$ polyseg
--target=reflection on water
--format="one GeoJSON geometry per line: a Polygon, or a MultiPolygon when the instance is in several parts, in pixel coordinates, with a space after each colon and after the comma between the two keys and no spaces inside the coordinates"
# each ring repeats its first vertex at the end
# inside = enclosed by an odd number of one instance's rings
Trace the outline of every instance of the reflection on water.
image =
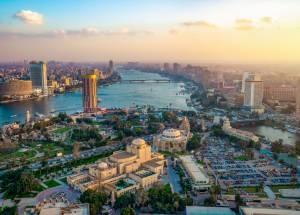
{"type": "MultiPolygon", "coordinates": [[[[189,98],[190,94],[180,95],[176,95],[183,87],[184,83],[117,83],[107,86],[102,86],[98,88],[98,95],[101,99],[100,106],[108,108],[121,107],[129,107],[135,105],[145,105],[149,104],[158,107],[166,107],[171,106],[172,108],[189,109],[189,108],[186,104],[186,98],[189,98]]],[[[7,122],[20,121],[24,121],[25,117],[25,113],[28,109],[33,114],[38,113],[48,115],[52,113],[62,112],[72,113],[82,111],[82,93],[79,88],[77,91],[70,93],[32,100],[4,104],[0,104],[0,124],[4,124],[7,122]]],[[[166,79],[158,74],[150,73],[144,73],[137,71],[124,71],[120,73],[124,80],[137,79],[166,79]]]]}
{"type": "Polygon", "coordinates": [[[284,144],[294,145],[294,143],[298,140],[300,140],[300,136],[296,134],[286,131],[268,126],[260,125],[262,126],[253,126],[245,127],[241,128],[241,129],[250,131],[255,133],[255,134],[264,136],[269,139],[269,140],[274,141],[281,139],[282,139],[284,144]]]}

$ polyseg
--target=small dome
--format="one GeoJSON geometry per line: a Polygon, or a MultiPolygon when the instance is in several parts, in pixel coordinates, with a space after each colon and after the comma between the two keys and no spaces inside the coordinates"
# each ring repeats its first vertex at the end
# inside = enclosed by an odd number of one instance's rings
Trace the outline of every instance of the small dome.
{"type": "Polygon", "coordinates": [[[144,139],[138,138],[136,140],[135,138],[132,142],[132,144],[138,146],[145,145],[146,143],[144,139]]]}
{"type": "Polygon", "coordinates": [[[175,129],[166,129],[165,131],[164,129],[162,136],[166,138],[177,138],[181,137],[181,132],[179,130],[175,129]]]}
{"type": "Polygon", "coordinates": [[[108,168],[108,164],[104,162],[100,162],[98,165],[99,168],[102,169],[107,169],[108,168]]]}

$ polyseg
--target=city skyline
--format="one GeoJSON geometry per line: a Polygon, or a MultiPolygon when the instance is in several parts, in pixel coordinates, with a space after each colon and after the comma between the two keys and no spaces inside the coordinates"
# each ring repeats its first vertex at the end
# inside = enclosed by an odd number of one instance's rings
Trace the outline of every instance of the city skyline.
{"type": "Polygon", "coordinates": [[[24,59],[32,59],[74,61],[105,61],[112,58],[118,61],[154,61],[219,62],[297,62],[300,58],[299,44],[300,32],[300,16],[298,12],[300,8],[300,3],[294,0],[284,1],[238,1],[234,0],[192,1],[140,1],[132,0],[108,2],[104,1],[89,1],[89,5],[82,1],[52,1],[47,3],[32,0],[24,2],[3,0],[0,4],[2,11],[0,18],[0,48],[5,51],[0,54],[0,61],[20,61],[24,59]]]}

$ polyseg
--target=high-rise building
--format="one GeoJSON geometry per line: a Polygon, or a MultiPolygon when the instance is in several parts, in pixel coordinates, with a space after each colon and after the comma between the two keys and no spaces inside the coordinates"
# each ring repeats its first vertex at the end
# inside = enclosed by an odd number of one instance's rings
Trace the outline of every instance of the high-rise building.
{"type": "Polygon", "coordinates": [[[39,62],[34,61],[30,62],[30,76],[32,83],[33,90],[34,89],[41,89],[44,94],[47,94],[47,88],[48,90],[47,83],[47,66],[45,62],[40,61],[40,62],[39,62]]]}
{"type": "Polygon", "coordinates": [[[113,61],[111,59],[109,62],[109,71],[112,72],[113,72],[114,66],[113,61]]]}
{"type": "Polygon", "coordinates": [[[181,68],[181,65],[178,63],[174,63],[173,65],[173,69],[174,73],[176,73],[180,72],[181,68]]]}
{"type": "Polygon", "coordinates": [[[265,86],[264,89],[264,99],[269,100],[276,100],[286,102],[294,102],[296,98],[295,93],[296,95],[296,87],[288,85],[275,86],[271,85],[273,86],[265,86]]]}
{"type": "Polygon", "coordinates": [[[247,72],[246,72],[243,74],[242,85],[241,93],[245,93],[245,84],[246,80],[250,74],[247,72]]]}
{"type": "Polygon", "coordinates": [[[94,74],[90,74],[88,75],[84,75],[82,76],[83,82],[83,98],[84,112],[89,113],[98,111],[97,110],[97,76],[94,74]]]}
{"type": "Polygon", "coordinates": [[[170,67],[169,63],[164,63],[163,66],[163,70],[166,72],[170,71],[170,67]]]}
{"type": "Polygon", "coordinates": [[[296,93],[296,116],[299,121],[300,119],[300,79],[299,79],[297,84],[296,93]]]}
{"type": "Polygon", "coordinates": [[[263,80],[262,82],[260,75],[250,74],[245,81],[245,87],[244,102],[244,106],[250,110],[251,112],[262,113],[264,112],[264,107],[262,102],[263,100],[263,80]]]}

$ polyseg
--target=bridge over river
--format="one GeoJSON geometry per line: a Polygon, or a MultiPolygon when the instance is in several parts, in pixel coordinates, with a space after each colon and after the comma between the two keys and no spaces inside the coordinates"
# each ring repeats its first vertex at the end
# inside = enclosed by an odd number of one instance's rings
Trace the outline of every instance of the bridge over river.
{"type": "Polygon", "coordinates": [[[128,80],[124,79],[126,80],[121,80],[122,83],[180,83],[180,81],[176,81],[167,79],[126,79],[128,80]]]}

